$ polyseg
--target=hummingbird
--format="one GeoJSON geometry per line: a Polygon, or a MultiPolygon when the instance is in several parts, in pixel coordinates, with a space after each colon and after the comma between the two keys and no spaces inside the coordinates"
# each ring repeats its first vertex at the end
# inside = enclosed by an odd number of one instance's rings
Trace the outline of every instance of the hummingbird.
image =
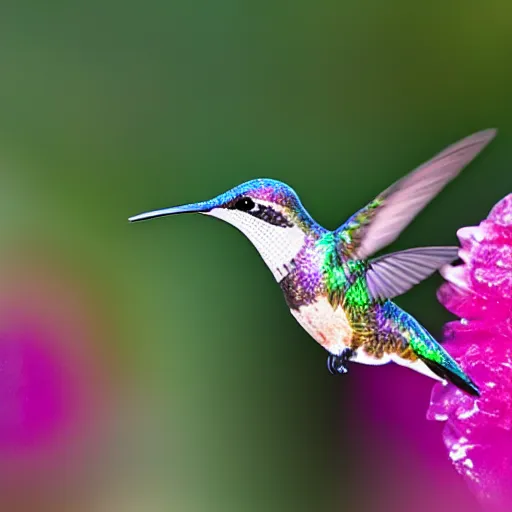
{"type": "Polygon", "coordinates": [[[128,221],[133,222],[184,213],[198,213],[218,218],[236,227],[253,243],[280,287],[291,313],[308,334],[327,351],[327,368],[333,374],[345,374],[351,362],[373,365],[396,363],[443,382],[449,381],[467,393],[478,396],[479,388],[447,352],[417,320],[392,301],[440,269],[458,258],[458,246],[418,247],[379,256],[374,255],[394,241],[423,208],[494,138],[496,131],[491,129],[473,134],[452,145],[387,188],[334,231],[326,229],[313,220],[292,188],[286,184],[272,179],[255,179],[241,184],[209,200],[147,212],[131,217],[128,221]]]}

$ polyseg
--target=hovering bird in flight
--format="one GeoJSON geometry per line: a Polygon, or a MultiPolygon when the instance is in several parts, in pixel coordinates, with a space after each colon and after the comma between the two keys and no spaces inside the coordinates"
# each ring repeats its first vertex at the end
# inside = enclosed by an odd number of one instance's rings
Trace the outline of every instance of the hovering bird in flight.
{"type": "Polygon", "coordinates": [[[449,147],[388,188],[334,231],[329,231],[315,222],[303,206],[294,190],[284,183],[269,179],[257,179],[246,182],[210,200],[143,213],[130,218],[131,222],[184,213],[199,213],[219,218],[235,226],[253,243],[279,284],[292,314],[304,329],[328,352],[327,365],[332,374],[347,373],[347,362],[379,365],[394,362],[441,381],[448,380],[471,395],[479,395],[478,388],[453,359],[417,320],[390,300],[401,295],[445,265],[458,258],[458,247],[420,247],[375,257],[375,253],[390,244],[413,219],[495,136],[496,130],[486,130],[474,134],[449,147]]]}

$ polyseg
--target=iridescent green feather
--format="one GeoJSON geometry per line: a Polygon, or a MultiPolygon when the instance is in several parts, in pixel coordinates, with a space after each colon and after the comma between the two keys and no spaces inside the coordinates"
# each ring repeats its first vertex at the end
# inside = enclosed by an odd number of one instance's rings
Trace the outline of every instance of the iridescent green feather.
{"type": "Polygon", "coordinates": [[[424,359],[440,364],[445,364],[447,359],[443,349],[439,345],[435,345],[429,340],[427,340],[431,343],[427,343],[424,339],[415,336],[411,336],[409,342],[412,349],[420,358],[424,359]]]}
{"type": "Polygon", "coordinates": [[[333,307],[337,307],[341,300],[343,292],[347,286],[347,277],[341,264],[337,251],[334,233],[328,232],[317,241],[317,247],[323,251],[323,260],[321,268],[324,278],[329,301],[333,307]]]}
{"type": "Polygon", "coordinates": [[[338,252],[337,243],[337,237],[332,233],[328,233],[318,240],[317,245],[324,248],[324,260],[322,266],[322,271],[325,277],[325,282],[330,303],[334,307],[338,306],[342,300],[347,306],[360,308],[369,307],[371,301],[368,288],[365,277],[366,266],[365,262],[353,260],[342,261],[338,252]]]}
{"type": "Polygon", "coordinates": [[[346,290],[344,299],[345,303],[348,307],[357,308],[368,308],[371,303],[367,284],[364,276],[358,276],[354,280],[346,290]]]}

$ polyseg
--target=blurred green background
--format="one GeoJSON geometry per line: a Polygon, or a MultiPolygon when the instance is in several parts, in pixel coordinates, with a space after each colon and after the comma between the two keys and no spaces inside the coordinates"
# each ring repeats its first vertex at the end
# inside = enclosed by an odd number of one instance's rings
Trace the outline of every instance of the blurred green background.
{"type": "MultiPolygon", "coordinates": [[[[110,0],[82,2],[32,1],[4,4],[0,21],[1,102],[0,131],[0,240],[4,256],[25,254],[28,266],[46,261],[71,273],[108,324],[108,337],[91,341],[120,398],[116,439],[127,460],[114,464],[103,484],[87,483],[89,499],[97,493],[106,510],[203,512],[260,511],[389,510],[378,478],[389,471],[403,472],[414,467],[413,455],[402,454],[401,466],[374,456],[368,446],[386,442],[378,425],[367,425],[359,367],[345,378],[334,379],[325,370],[325,354],[293,320],[272,277],[249,242],[230,226],[202,216],[188,216],[129,226],[126,218],[141,211],[209,198],[241,182],[256,177],[273,177],[292,185],[316,221],[332,229],[394,181],[454,141],[482,128],[499,127],[499,137],[467,171],[441,194],[390,250],[420,245],[456,243],[456,229],[479,222],[497,200],[512,190],[512,67],[512,5],[504,0],[481,2],[436,1],[419,4],[399,0],[280,2],[225,0],[151,0],[141,4],[110,0]]],[[[441,280],[435,277],[397,301],[437,335],[449,315],[437,304],[434,293],[441,280]]],[[[418,486],[417,500],[442,500],[444,490],[418,486]]],[[[71,497],[65,508],[78,511],[83,499],[71,497]]],[[[430,382],[418,400],[427,408],[430,382]]],[[[104,510],[90,503],[84,510],[104,510]]]]}

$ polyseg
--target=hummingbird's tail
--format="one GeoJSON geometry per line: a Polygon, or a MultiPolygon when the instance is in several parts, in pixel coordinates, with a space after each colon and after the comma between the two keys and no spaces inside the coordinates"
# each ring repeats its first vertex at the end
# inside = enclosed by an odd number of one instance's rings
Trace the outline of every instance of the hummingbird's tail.
{"type": "Polygon", "coordinates": [[[442,379],[449,381],[462,390],[474,396],[480,396],[479,390],[475,383],[469,378],[457,363],[448,353],[432,336],[429,332],[415,321],[416,328],[409,342],[412,349],[418,357],[431,371],[442,379]]]}
{"type": "Polygon", "coordinates": [[[441,379],[449,381],[462,390],[473,396],[481,396],[477,386],[452,357],[448,353],[419,322],[410,315],[394,304],[388,301],[388,308],[397,323],[402,334],[407,341],[409,346],[418,358],[430,371],[441,379]]]}
{"type": "Polygon", "coordinates": [[[443,350],[448,357],[449,358],[442,363],[425,357],[419,356],[422,361],[428,366],[430,370],[441,378],[449,381],[462,390],[473,396],[480,396],[479,390],[475,383],[466,375],[455,361],[443,350]]]}

